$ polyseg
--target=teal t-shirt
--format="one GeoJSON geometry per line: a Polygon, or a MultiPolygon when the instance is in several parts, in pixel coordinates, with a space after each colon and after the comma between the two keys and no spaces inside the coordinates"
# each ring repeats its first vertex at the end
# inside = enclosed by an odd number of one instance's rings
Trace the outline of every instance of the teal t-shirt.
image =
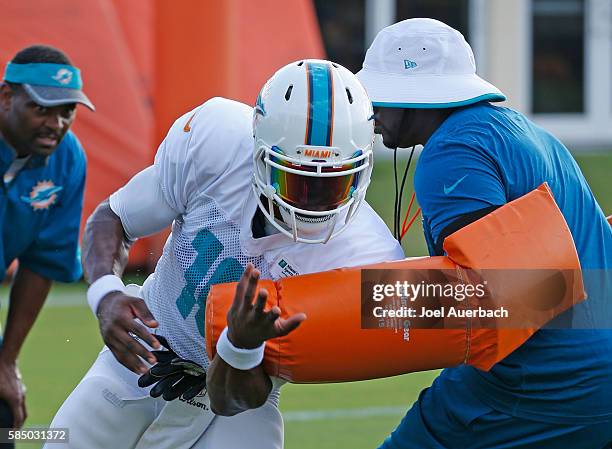
{"type": "Polygon", "coordinates": [[[82,276],[79,246],[79,234],[86,174],[86,158],[80,143],[72,132],[68,132],[50,157],[32,156],[9,183],[4,181],[4,175],[10,167],[15,157],[14,151],[0,138],[0,216],[2,227],[2,237],[0,241],[0,269],[3,277],[6,269],[14,259],[18,259],[21,265],[49,279],[64,282],[73,282],[82,276]]]}
{"type": "Polygon", "coordinates": [[[592,422],[612,418],[612,232],[583,175],[568,150],[560,141],[516,111],[483,102],[456,110],[433,134],[422,151],[415,173],[415,191],[422,210],[425,236],[431,255],[439,253],[439,237],[444,228],[462,215],[492,206],[499,206],[524,195],[547,181],[572,233],[582,267],[588,299],[559,317],[545,329],[538,331],[523,345],[487,372],[466,366],[448,369],[441,374],[441,380],[452,377],[484,403],[503,413],[524,418],[564,423],[592,422]]]}

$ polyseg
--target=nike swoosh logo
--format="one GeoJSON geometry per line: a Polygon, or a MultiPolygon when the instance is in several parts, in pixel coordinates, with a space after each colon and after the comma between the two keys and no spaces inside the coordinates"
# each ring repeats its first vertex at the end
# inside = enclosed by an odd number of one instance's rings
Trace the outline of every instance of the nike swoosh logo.
{"type": "Polygon", "coordinates": [[[468,175],[466,174],[449,187],[448,188],[445,184],[443,188],[444,189],[444,193],[447,195],[451,193],[468,175]]]}
{"type": "Polygon", "coordinates": [[[190,132],[191,130],[190,124],[192,120],[195,116],[196,114],[194,113],[189,119],[185,125],[184,128],[184,132],[190,132]]]}

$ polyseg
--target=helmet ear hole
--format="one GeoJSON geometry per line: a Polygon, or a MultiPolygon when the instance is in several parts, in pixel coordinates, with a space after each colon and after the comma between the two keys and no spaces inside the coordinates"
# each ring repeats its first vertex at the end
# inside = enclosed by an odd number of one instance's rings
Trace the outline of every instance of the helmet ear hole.
{"type": "Polygon", "coordinates": [[[289,86],[285,94],[285,97],[284,97],[286,101],[290,101],[288,100],[290,99],[293,87],[293,85],[289,85],[289,86]]]}
{"type": "Polygon", "coordinates": [[[349,104],[353,104],[353,98],[351,93],[349,89],[349,88],[344,89],[346,90],[347,95],[349,103],[349,104]]]}

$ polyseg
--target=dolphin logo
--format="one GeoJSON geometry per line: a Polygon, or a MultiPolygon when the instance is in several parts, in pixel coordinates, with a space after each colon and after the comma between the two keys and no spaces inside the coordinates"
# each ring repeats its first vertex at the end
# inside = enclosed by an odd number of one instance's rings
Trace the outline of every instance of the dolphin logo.
{"type": "Polygon", "coordinates": [[[61,84],[66,85],[70,83],[72,79],[73,73],[69,70],[65,68],[60,68],[57,72],[52,78],[61,84]]]}
{"type": "Polygon", "coordinates": [[[39,181],[32,189],[32,190],[28,196],[21,196],[21,200],[30,205],[31,205],[34,210],[49,209],[54,204],[55,204],[58,198],[58,193],[64,188],[60,186],[55,186],[52,181],[39,181]]]}

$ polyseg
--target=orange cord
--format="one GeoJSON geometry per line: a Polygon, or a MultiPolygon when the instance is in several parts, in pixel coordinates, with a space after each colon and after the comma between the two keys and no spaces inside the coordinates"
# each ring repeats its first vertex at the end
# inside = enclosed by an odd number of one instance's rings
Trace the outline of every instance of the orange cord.
{"type": "Polygon", "coordinates": [[[402,224],[402,232],[401,230],[400,240],[402,239],[413,224],[421,211],[420,206],[407,224],[406,224],[413,204],[415,199],[415,192],[413,192],[411,197],[405,217],[402,224]]]}

